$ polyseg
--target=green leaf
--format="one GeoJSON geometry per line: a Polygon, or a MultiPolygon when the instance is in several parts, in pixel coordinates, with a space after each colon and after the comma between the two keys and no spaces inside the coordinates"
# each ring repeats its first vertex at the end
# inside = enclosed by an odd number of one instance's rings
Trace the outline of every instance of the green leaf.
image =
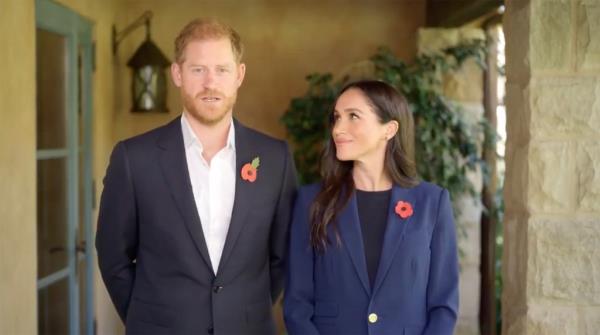
{"type": "Polygon", "coordinates": [[[252,161],[251,164],[254,169],[257,169],[258,168],[260,164],[260,160],[259,157],[255,157],[252,161]]]}

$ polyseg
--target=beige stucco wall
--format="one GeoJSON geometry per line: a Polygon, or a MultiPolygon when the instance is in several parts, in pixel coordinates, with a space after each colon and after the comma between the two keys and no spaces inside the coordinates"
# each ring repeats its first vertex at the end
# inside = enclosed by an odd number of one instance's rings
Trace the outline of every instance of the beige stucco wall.
{"type": "Polygon", "coordinates": [[[504,334],[597,334],[600,327],[600,203],[600,2],[593,0],[511,0],[506,3],[505,21],[507,65],[507,128],[505,200],[506,204],[503,273],[504,286],[503,305],[504,334]]]}
{"type": "MultiPolygon", "coordinates": [[[[0,261],[0,334],[33,334],[37,332],[36,247],[36,165],[35,46],[35,1],[3,1],[0,7],[0,39],[8,46],[0,55],[0,72],[6,80],[0,81],[0,166],[0,261]]],[[[113,132],[113,122],[112,118],[115,103],[113,59],[110,49],[110,29],[117,11],[118,1],[62,1],[58,1],[94,22],[94,38],[96,42],[97,69],[94,74],[93,89],[94,101],[93,105],[94,177],[98,184],[103,176],[112,144],[113,132]]],[[[107,299],[104,287],[96,277],[96,311],[100,333],[113,334],[123,329],[116,320],[116,314],[107,299]]]]}
{"type": "MultiPolygon", "coordinates": [[[[245,60],[248,67],[246,80],[240,93],[236,113],[240,119],[250,125],[282,138],[285,132],[278,120],[286,108],[291,97],[303,94],[306,87],[304,76],[315,71],[338,72],[350,64],[373,54],[379,45],[388,45],[403,58],[410,59],[415,53],[416,30],[424,21],[425,0],[402,1],[380,0],[373,2],[328,0],[289,3],[264,0],[240,1],[201,1],[183,0],[169,3],[157,0],[139,1],[56,0],[61,4],[75,11],[93,22],[96,47],[96,68],[93,81],[93,174],[97,187],[97,199],[102,189],[101,184],[111,149],[116,141],[157,126],[175,117],[181,110],[177,93],[171,83],[169,87],[169,114],[138,115],[130,113],[130,72],[125,63],[143,39],[143,28],[126,37],[115,56],[111,50],[111,28],[114,23],[120,31],[147,9],[154,10],[153,38],[165,53],[172,58],[172,41],[183,24],[194,17],[206,15],[215,16],[235,26],[243,36],[247,50],[245,60]]],[[[10,46],[0,53],[0,72],[6,80],[0,82],[0,187],[3,191],[0,197],[0,334],[33,334],[37,331],[36,298],[36,232],[35,87],[35,16],[34,1],[7,0],[0,3],[0,40],[10,46]]],[[[106,294],[105,288],[97,275],[96,282],[96,314],[99,334],[117,334],[122,332],[122,326],[106,294]]]]}
{"type": "Polygon", "coordinates": [[[0,80],[0,315],[0,334],[34,334],[37,330],[36,289],[36,204],[35,111],[35,56],[32,51],[35,46],[34,3],[30,1],[23,3],[19,1],[3,1],[0,5],[0,39],[4,45],[11,45],[0,52],[0,73],[3,80],[0,80]]]}
{"type": "MultiPolygon", "coordinates": [[[[146,10],[153,10],[152,33],[153,39],[169,58],[173,58],[173,40],[185,23],[198,16],[214,16],[230,24],[239,31],[246,46],[244,61],[247,66],[246,78],[238,96],[238,103],[234,111],[239,119],[249,125],[281,138],[286,134],[279,120],[292,97],[304,94],[307,86],[304,79],[307,74],[318,71],[337,73],[351,64],[368,58],[381,45],[388,45],[404,59],[411,59],[416,52],[416,30],[425,23],[425,0],[406,0],[342,1],[336,0],[312,1],[277,1],[261,0],[239,1],[209,1],[183,0],[172,2],[157,0],[130,0],[125,11],[118,13],[118,28],[122,28],[146,10]]],[[[142,28],[126,39],[120,47],[116,67],[119,91],[116,120],[116,138],[123,138],[150,128],[171,119],[182,111],[178,93],[170,83],[168,94],[169,115],[138,115],[130,113],[130,70],[125,64],[144,38],[144,33],[142,28]]]]}
{"type": "MultiPolygon", "coordinates": [[[[173,57],[173,40],[185,23],[198,16],[214,16],[232,25],[241,35],[245,45],[244,61],[247,67],[245,82],[240,90],[234,113],[242,122],[278,137],[285,137],[285,131],[279,120],[292,97],[302,95],[306,89],[305,75],[314,72],[338,72],[357,61],[366,59],[375,52],[378,46],[387,45],[405,59],[411,59],[416,52],[416,31],[424,22],[424,0],[414,0],[399,2],[391,0],[377,0],[371,3],[357,1],[345,2],[333,0],[314,2],[277,2],[265,0],[209,2],[205,1],[183,0],[172,3],[156,0],[137,1],[131,0],[124,11],[117,13],[117,29],[121,30],[146,10],[153,10],[152,39],[172,61],[173,57]]],[[[144,38],[144,30],[140,29],[127,37],[119,47],[115,64],[116,108],[113,116],[115,140],[129,137],[167,122],[181,112],[179,93],[170,81],[168,89],[168,114],[141,114],[131,113],[130,93],[131,71],[125,64],[144,38]]],[[[275,309],[281,328],[282,324],[280,309],[275,309]]]]}
{"type": "MultiPolygon", "coordinates": [[[[170,3],[159,0],[130,0],[126,10],[117,14],[117,29],[122,29],[146,10],[153,10],[152,37],[154,41],[169,58],[173,59],[173,41],[183,25],[195,17],[204,16],[214,16],[233,26],[241,35],[245,45],[244,61],[247,67],[245,80],[238,94],[238,101],[233,113],[246,124],[280,138],[285,137],[285,131],[279,120],[293,97],[303,95],[307,86],[304,78],[308,73],[325,72],[339,73],[355,62],[367,59],[382,45],[388,46],[404,59],[410,60],[416,54],[416,31],[425,21],[425,0],[396,1],[392,0],[377,0],[369,2],[327,0],[323,1],[279,2],[266,0],[236,1],[210,1],[184,0],[170,3]]],[[[114,118],[115,140],[129,137],[167,122],[181,113],[179,93],[170,81],[168,91],[168,114],[139,114],[131,113],[130,93],[131,73],[126,63],[144,38],[144,30],[140,29],[127,37],[119,47],[115,69],[117,94],[114,118]]],[[[278,307],[275,313],[282,329],[282,319],[278,307]]]]}

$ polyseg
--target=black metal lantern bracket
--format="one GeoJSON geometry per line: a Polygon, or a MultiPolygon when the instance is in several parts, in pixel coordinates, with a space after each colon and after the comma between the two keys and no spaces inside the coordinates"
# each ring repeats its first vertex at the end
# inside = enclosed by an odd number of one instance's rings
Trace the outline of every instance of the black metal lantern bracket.
{"type": "Polygon", "coordinates": [[[166,105],[166,89],[167,84],[166,75],[164,69],[170,65],[171,63],[162,52],[152,41],[150,35],[150,22],[153,16],[152,11],[145,11],[141,16],[128,26],[122,32],[117,32],[114,24],[112,31],[112,41],[113,53],[116,54],[119,45],[125,37],[140,26],[145,25],[146,29],[146,39],[137,49],[134,54],[126,64],[133,69],[133,79],[131,88],[133,101],[132,112],[168,112],[166,105]]]}
{"type": "Polygon", "coordinates": [[[146,39],[150,39],[150,22],[153,16],[153,11],[145,11],[141,16],[128,26],[120,32],[117,32],[115,24],[112,27],[112,44],[113,54],[116,54],[119,45],[125,37],[140,26],[145,25],[146,29],[146,39]]]}

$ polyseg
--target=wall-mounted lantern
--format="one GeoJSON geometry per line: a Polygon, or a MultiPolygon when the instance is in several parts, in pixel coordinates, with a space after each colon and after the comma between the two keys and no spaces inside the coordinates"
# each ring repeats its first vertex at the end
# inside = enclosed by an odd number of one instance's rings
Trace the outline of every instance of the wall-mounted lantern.
{"type": "Polygon", "coordinates": [[[150,21],[153,15],[151,11],[146,11],[141,17],[128,26],[122,31],[117,33],[116,29],[113,25],[113,53],[116,53],[119,43],[131,32],[142,25],[146,26],[146,40],[141,44],[126,64],[132,68],[132,84],[131,88],[132,96],[132,112],[168,112],[166,105],[167,81],[165,70],[171,63],[156,45],[152,41],[150,37],[150,21]]]}

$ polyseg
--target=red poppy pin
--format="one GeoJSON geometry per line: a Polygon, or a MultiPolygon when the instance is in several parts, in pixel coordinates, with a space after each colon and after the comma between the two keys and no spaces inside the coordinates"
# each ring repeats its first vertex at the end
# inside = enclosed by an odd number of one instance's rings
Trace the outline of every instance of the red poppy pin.
{"type": "Polygon", "coordinates": [[[257,176],[257,170],[260,164],[260,160],[259,157],[255,157],[252,161],[251,163],[247,163],[242,167],[241,171],[241,175],[242,179],[249,182],[253,182],[256,180],[257,176]]]}
{"type": "Polygon", "coordinates": [[[413,210],[412,206],[409,202],[399,201],[398,201],[395,208],[395,211],[401,218],[406,219],[413,215],[413,210]]]}

